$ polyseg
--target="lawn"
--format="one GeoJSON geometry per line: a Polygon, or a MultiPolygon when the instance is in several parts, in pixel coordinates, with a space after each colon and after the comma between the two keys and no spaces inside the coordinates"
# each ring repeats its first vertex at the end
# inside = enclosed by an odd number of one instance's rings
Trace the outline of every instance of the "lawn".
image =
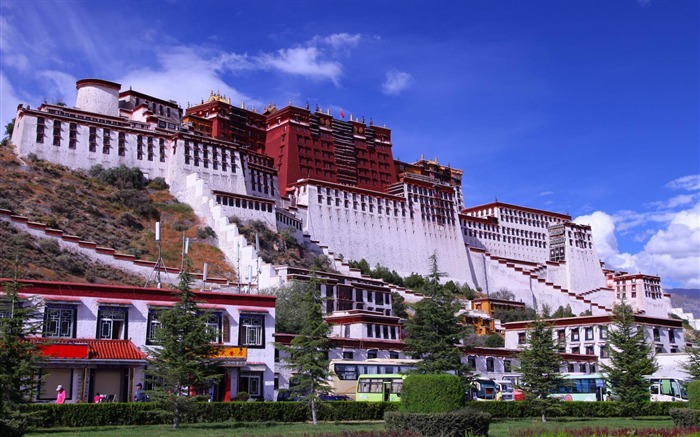
{"type": "MultiPolygon", "coordinates": [[[[255,436],[302,436],[317,433],[341,435],[345,431],[380,431],[384,429],[383,422],[335,423],[328,422],[319,424],[317,428],[310,424],[236,423],[182,424],[179,430],[173,430],[171,426],[162,425],[156,426],[135,426],[43,429],[27,434],[32,437],[67,437],[72,436],[89,437],[140,437],[144,436],[153,437],[171,436],[192,437],[255,436]]],[[[648,428],[673,428],[673,421],[667,417],[643,417],[636,420],[625,418],[565,418],[551,419],[544,424],[538,419],[497,420],[491,423],[489,437],[505,437],[516,436],[521,432],[527,430],[543,430],[592,428],[623,429],[648,428]]]]}

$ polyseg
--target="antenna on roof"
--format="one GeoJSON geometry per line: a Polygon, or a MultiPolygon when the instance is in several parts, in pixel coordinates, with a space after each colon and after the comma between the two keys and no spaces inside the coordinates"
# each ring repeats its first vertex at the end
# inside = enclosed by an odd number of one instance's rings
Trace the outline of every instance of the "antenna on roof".
{"type": "Polygon", "coordinates": [[[156,284],[157,288],[162,288],[161,275],[161,269],[164,273],[167,278],[167,268],[164,263],[162,256],[161,239],[161,226],[160,222],[156,222],[155,227],[155,240],[158,246],[158,258],[150,275],[144,286],[145,288],[152,280],[155,275],[156,280],[156,284]]]}

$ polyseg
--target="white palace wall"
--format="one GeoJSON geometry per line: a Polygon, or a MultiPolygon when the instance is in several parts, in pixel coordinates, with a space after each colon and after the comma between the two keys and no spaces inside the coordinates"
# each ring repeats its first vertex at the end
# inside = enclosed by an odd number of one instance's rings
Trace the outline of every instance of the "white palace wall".
{"type": "MultiPolygon", "coordinates": [[[[297,206],[307,205],[306,211],[300,210],[304,231],[339,255],[348,260],[359,260],[363,258],[373,267],[378,263],[398,272],[401,276],[407,276],[412,273],[427,274],[429,268],[428,259],[433,253],[437,253],[440,270],[447,273],[449,279],[464,283],[468,281],[466,252],[458,226],[442,225],[426,222],[419,219],[411,219],[408,207],[404,216],[399,212],[398,216],[358,210],[331,202],[331,205],[318,201],[319,187],[312,185],[304,185],[296,189],[297,206]]],[[[415,214],[421,214],[418,209],[415,214]]]]}

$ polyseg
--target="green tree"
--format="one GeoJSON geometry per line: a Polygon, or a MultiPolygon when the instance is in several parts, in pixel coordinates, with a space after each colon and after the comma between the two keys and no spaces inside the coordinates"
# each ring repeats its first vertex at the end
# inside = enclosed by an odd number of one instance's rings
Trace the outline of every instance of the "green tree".
{"type": "Polygon", "coordinates": [[[398,293],[399,292],[391,291],[392,303],[392,313],[393,315],[404,319],[408,319],[407,305],[405,302],[405,298],[398,293]]]}
{"type": "Polygon", "coordinates": [[[686,352],[688,355],[688,359],[681,366],[689,375],[692,380],[700,380],[700,347],[697,346],[693,347],[687,347],[686,352]]]}
{"type": "Polygon", "coordinates": [[[39,334],[41,330],[41,318],[36,304],[31,299],[20,299],[19,294],[20,287],[16,272],[13,279],[5,283],[5,298],[0,300],[0,312],[4,313],[4,317],[0,318],[0,434],[7,436],[23,435],[26,430],[27,422],[25,415],[19,411],[18,405],[32,401],[34,385],[33,380],[37,364],[42,360],[42,354],[37,344],[26,340],[27,338],[39,334]]]}
{"type": "Polygon", "coordinates": [[[217,348],[213,344],[217,334],[207,328],[206,321],[212,315],[199,310],[195,301],[195,294],[190,290],[191,278],[189,273],[191,262],[187,260],[177,288],[179,300],[172,308],[163,310],[158,313],[158,319],[160,326],[155,335],[156,346],[148,348],[149,356],[149,366],[145,374],[154,381],[154,389],[148,393],[161,402],[173,413],[173,428],[178,428],[184,414],[192,409],[197,398],[189,395],[191,390],[198,392],[204,391],[217,377],[213,357],[217,348]]]}
{"type": "Polygon", "coordinates": [[[412,273],[404,279],[404,286],[412,290],[422,292],[425,286],[425,278],[417,273],[412,273]]]}
{"type": "Polygon", "coordinates": [[[464,354],[460,345],[466,334],[466,328],[457,315],[460,307],[453,294],[446,291],[439,284],[440,278],[445,275],[439,271],[437,255],[433,254],[429,257],[430,273],[427,278],[426,297],[412,306],[416,312],[406,323],[406,337],[404,342],[408,353],[414,358],[422,360],[416,365],[416,371],[423,374],[434,373],[452,372],[463,377],[466,384],[471,377],[471,371],[467,365],[462,362],[464,354]]]}
{"type": "Polygon", "coordinates": [[[610,365],[601,364],[601,368],[607,373],[607,379],[613,390],[615,399],[619,404],[622,413],[634,418],[644,402],[649,401],[649,383],[643,376],[652,374],[658,369],[651,344],[646,342],[644,329],[635,323],[633,309],[624,300],[613,309],[613,323],[608,331],[608,342],[610,358],[610,365]]]}
{"type": "Polygon", "coordinates": [[[310,316],[309,312],[311,308],[304,304],[308,290],[308,283],[303,281],[293,281],[283,286],[266,291],[264,292],[276,296],[275,321],[275,331],[279,333],[299,334],[306,323],[310,316]]]}
{"type": "Polygon", "coordinates": [[[502,336],[498,334],[492,334],[487,337],[486,338],[484,345],[487,347],[497,348],[501,348],[505,346],[505,342],[502,336]]]}
{"type": "Polygon", "coordinates": [[[323,318],[323,301],[320,290],[320,282],[312,270],[310,281],[305,284],[303,298],[299,304],[304,307],[302,311],[307,315],[302,328],[289,345],[276,344],[276,347],[288,354],[286,367],[291,369],[295,379],[295,387],[290,387],[292,392],[301,396],[310,406],[313,424],[317,426],[317,406],[319,395],[326,394],[330,391],[328,380],[330,376],[328,354],[330,347],[328,336],[330,332],[330,327],[323,318]]]}
{"type": "Polygon", "coordinates": [[[519,353],[522,389],[526,397],[526,401],[539,411],[543,422],[547,421],[547,413],[553,410],[559,401],[548,397],[555,389],[563,384],[565,380],[560,372],[561,367],[564,363],[558,351],[559,343],[555,339],[552,327],[545,321],[538,318],[531,323],[527,332],[527,342],[524,348],[519,353]]]}

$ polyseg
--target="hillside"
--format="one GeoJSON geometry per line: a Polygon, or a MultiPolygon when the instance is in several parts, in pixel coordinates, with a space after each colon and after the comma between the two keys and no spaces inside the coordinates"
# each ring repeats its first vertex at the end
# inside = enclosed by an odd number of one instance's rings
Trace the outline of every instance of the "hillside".
{"type": "Polygon", "coordinates": [[[700,289],[679,289],[667,289],[666,291],[671,294],[671,303],[674,308],[682,307],[687,312],[691,312],[695,318],[700,318],[700,289]]]}
{"type": "MultiPolygon", "coordinates": [[[[128,183],[134,172],[125,168],[114,172],[92,171],[88,174],[36,159],[19,160],[11,147],[4,146],[0,148],[0,208],[79,237],[83,240],[96,242],[98,246],[114,248],[121,253],[131,254],[142,260],[156,261],[158,250],[154,237],[155,222],[160,220],[162,224],[162,257],[167,267],[180,267],[183,235],[190,238],[189,255],[193,262],[193,272],[201,272],[203,263],[207,262],[210,276],[235,279],[235,271],[226,261],[219,249],[214,246],[212,232],[202,224],[189,206],[178,202],[164,187],[152,182],[146,187],[130,187],[128,183]]],[[[135,277],[60,249],[50,238],[39,240],[4,223],[0,228],[0,271],[4,277],[14,271],[17,260],[20,266],[20,276],[35,279],[96,282],[119,284],[143,284],[145,279],[135,277]]]]}

